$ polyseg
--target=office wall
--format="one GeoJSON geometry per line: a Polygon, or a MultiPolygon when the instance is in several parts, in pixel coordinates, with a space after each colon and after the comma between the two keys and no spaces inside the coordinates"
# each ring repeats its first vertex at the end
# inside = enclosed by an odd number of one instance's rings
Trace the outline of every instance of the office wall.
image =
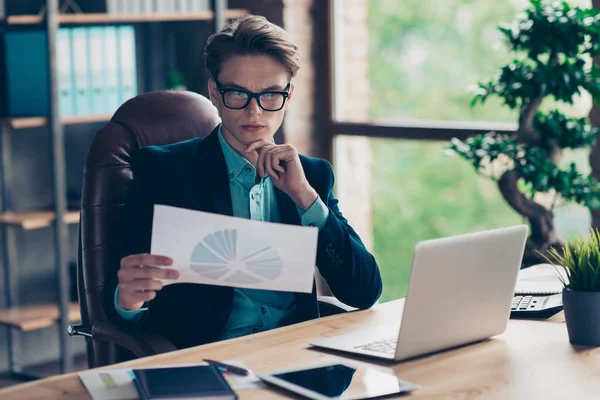
{"type": "MultiPolygon", "coordinates": [[[[7,188],[6,197],[9,204],[16,210],[47,209],[52,206],[53,200],[51,174],[50,140],[48,131],[43,128],[12,131],[11,136],[12,170],[7,171],[12,177],[6,181],[11,185],[7,188]]],[[[18,272],[15,277],[18,284],[18,304],[28,304],[43,301],[51,302],[56,300],[57,294],[54,264],[53,228],[44,228],[39,230],[27,231],[17,230],[18,272]]],[[[59,354],[58,339],[58,327],[53,327],[26,333],[20,333],[15,330],[16,346],[16,360],[22,365],[37,364],[57,359],[59,354]]],[[[88,145],[95,132],[102,123],[76,126],[67,126],[65,130],[65,143],[67,174],[67,186],[70,192],[77,192],[80,187],[85,156],[88,145]]],[[[7,328],[0,328],[0,372],[4,372],[8,369],[7,348],[7,328]]],[[[76,260],[78,225],[70,225],[69,230],[69,252],[71,262],[76,260]]],[[[70,342],[75,353],[83,354],[85,351],[83,338],[72,338],[70,342]]],[[[6,284],[3,273],[0,277],[0,287],[4,295],[6,284]]],[[[0,304],[4,306],[4,296],[0,296],[0,304]]]]}

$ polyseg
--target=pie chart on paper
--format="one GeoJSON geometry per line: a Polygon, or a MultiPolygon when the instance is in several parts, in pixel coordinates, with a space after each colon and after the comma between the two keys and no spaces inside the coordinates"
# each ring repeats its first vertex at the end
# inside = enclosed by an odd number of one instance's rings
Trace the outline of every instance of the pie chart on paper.
{"type": "Polygon", "coordinates": [[[190,266],[191,270],[200,275],[218,282],[225,282],[229,284],[243,284],[250,285],[276,279],[280,276],[283,269],[283,263],[276,249],[264,240],[248,233],[241,232],[236,229],[227,229],[213,232],[207,235],[195,247],[192,253],[190,266]]]}

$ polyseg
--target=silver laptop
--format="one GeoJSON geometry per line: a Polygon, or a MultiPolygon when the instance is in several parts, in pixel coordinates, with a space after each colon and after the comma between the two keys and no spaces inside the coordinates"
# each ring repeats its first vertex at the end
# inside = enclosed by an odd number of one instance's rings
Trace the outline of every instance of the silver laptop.
{"type": "Polygon", "coordinates": [[[485,339],[505,331],[510,314],[511,304],[529,229],[525,225],[511,227],[419,242],[414,251],[408,290],[403,310],[399,312],[400,328],[394,331],[364,327],[365,330],[310,342],[314,346],[398,361],[485,339]]]}

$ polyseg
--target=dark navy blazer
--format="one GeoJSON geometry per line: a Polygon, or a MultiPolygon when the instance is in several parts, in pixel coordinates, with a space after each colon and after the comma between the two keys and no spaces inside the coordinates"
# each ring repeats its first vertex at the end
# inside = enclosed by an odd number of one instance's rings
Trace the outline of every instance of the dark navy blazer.
{"type": "MultiPolygon", "coordinates": [[[[116,275],[120,258],[127,255],[150,252],[153,205],[160,204],[227,215],[232,215],[232,204],[226,163],[215,130],[203,140],[199,138],[164,146],[151,146],[140,150],[133,163],[134,177],[131,190],[127,197],[124,247],[115,259],[115,269],[105,284],[103,292],[103,306],[110,321],[126,330],[146,330],[164,335],[179,349],[216,341],[222,333],[231,312],[234,288],[209,285],[179,284],[165,286],[149,304],[149,309],[139,321],[126,321],[118,315],[114,307],[114,293],[118,281],[116,275]]],[[[371,307],[378,299],[382,290],[382,282],[376,262],[338,208],[338,200],[333,196],[334,175],[330,164],[324,160],[300,156],[306,178],[329,209],[329,216],[324,227],[318,234],[317,267],[338,300],[348,305],[363,309],[371,307]]],[[[291,323],[317,318],[319,314],[315,285],[311,294],[296,294],[297,313],[291,323]]],[[[275,189],[282,223],[300,225],[300,217],[293,201],[284,192],[275,189]]]]}

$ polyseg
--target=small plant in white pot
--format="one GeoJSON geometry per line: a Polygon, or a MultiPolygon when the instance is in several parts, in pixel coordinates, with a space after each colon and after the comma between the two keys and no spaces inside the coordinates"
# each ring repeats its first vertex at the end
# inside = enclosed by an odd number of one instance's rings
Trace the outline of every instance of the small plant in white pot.
{"type": "Polygon", "coordinates": [[[564,286],[563,291],[563,301],[565,317],[570,341],[573,345],[594,346],[600,346],[600,232],[596,229],[591,229],[591,234],[587,238],[582,236],[569,241],[560,249],[553,248],[548,251],[549,256],[547,260],[557,268],[564,271],[567,279],[558,274],[564,286]]]}

